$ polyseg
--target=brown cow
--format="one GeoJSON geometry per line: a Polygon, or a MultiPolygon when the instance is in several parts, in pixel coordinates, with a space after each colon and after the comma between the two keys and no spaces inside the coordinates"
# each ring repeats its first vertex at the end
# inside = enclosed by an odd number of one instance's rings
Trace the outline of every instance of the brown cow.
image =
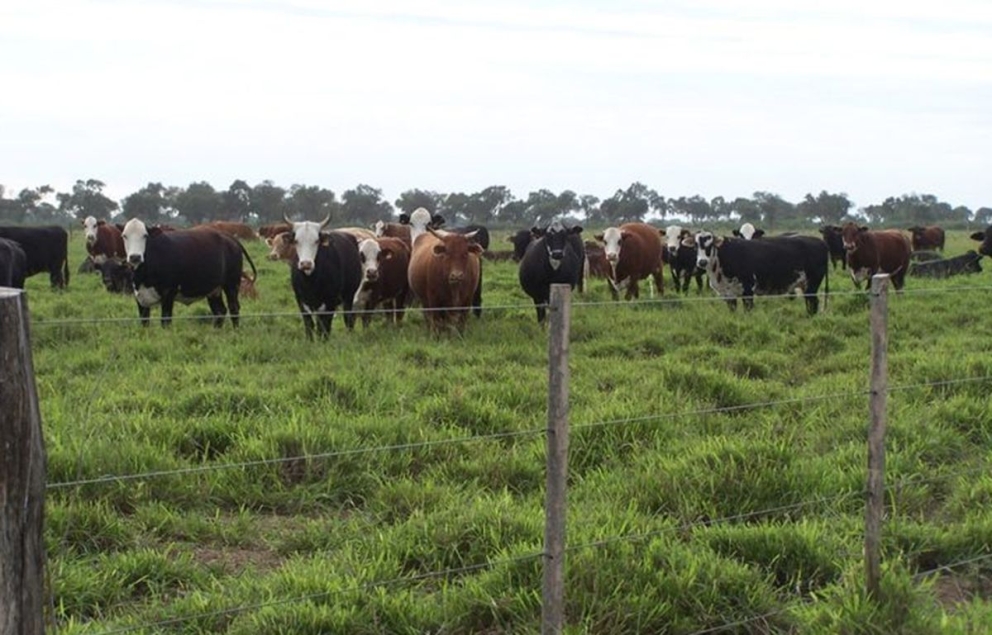
{"type": "Polygon", "coordinates": [[[357,245],[362,266],[362,282],[355,295],[354,306],[356,310],[365,311],[362,315],[363,327],[367,327],[372,319],[371,311],[382,305],[387,309],[386,321],[399,324],[403,317],[409,294],[408,272],[410,257],[410,250],[403,241],[397,238],[382,237],[363,240],[357,245]]]}
{"type": "Polygon", "coordinates": [[[411,228],[409,224],[380,221],[375,222],[373,229],[376,237],[388,237],[397,238],[405,242],[409,248],[412,248],[411,237],[411,228]]]}
{"type": "Polygon", "coordinates": [[[903,286],[909,267],[912,248],[908,239],[898,230],[879,230],[873,231],[864,226],[859,226],[849,221],[842,229],[843,244],[847,253],[847,261],[852,279],[856,287],[860,290],[862,281],[869,279],[877,273],[888,273],[895,289],[900,290],[903,286]]]}
{"type": "Polygon", "coordinates": [[[221,232],[240,240],[259,240],[259,234],[247,224],[239,222],[229,221],[217,220],[194,227],[194,229],[203,228],[210,228],[221,232]]]}
{"type": "Polygon", "coordinates": [[[120,228],[103,220],[98,220],[91,216],[87,216],[82,222],[84,230],[87,251],[92,262],[98,264],[110,259],[124,260],[126,256],[124,244],[120,228]]]}
{"type": "Polygon", "coordinates": [[[586,271],[584,276],[606,279],[610,277],[610,266],[608,262],[602,245],[594,241],[584,241],[586,271]]]}
{"type": "Polygon", "coordinates": [[[912,251],[930,250],[932,249],[943,251],[945,242],[945,232],[940,226],[914,226],[907,229],[911,236],[912,251]]]}
{"type": "Polygon", "coordinates": [[[293,226],[284,222],[277,223],[273,223],[264,225],[259,228],[258,231],[259,236],[265,239],[273,238],[278,235],[293,230],[293,226]]]}
{"type": "Polygon", "coordinates": [[[663,268],[662,255],[663,245],[662,238],[657,229],[645,223],[633,222],[609,228],[594,237],[604,244],[604,251],[610,266],[610,275],[608,279],[613,300],[619,300],[619,291],[626,288],[626,300],[639,298],[638,281],[649,276],[653,278],[658,293],[663,295],[663,268]]]}
{"type": "Polygon", "coordinates": [[[461,332],[464,328],[480,275],[482,246],[473,241],[474,235],[440,232],[429,229],[418,237],[414,244],[408,274],[409,287],[423,305],[426,323],[432,332],[436,333],[451,323],[461,332]]]}
{"type": "Polygon", "coordinates": [[[268,260],[276,261],[281,260],[291,264],[296,256],[296,249],[291,239],[289,232],[283,232],[274,236],[265,239],[266,244],[270,247],[270,251],[266,256],[268,260]]]}

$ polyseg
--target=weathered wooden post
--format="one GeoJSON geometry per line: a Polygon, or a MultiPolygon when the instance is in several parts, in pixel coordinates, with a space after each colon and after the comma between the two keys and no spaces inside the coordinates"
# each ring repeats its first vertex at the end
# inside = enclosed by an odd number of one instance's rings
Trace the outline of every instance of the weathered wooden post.
{"type": "Polygon", "coordinates": [[[869,596],[876,600],[880,599],[881,557],[881,522],[884,500],[884,490],[886,407],[888,387],[887,370],[887,294],[889,274],[879,274],[872,277],[870,292],[871,359],[870,394],[870,424],[868,434],[868,469],[866,503],[865,557],[866,571],[866,589],[869,596]]]}
{"type": "Polygon", "coordinates": [[[570,321],[570,286],[566,284],[553,284],[551,288],[549,311],[549,370],[546,495],[545,556],[542,598],[542,635],[561,635],[564,627],[564,567],[566,516],[567,459],[569,435],[568,414],[569,382],[568,352],[570,321]]]}
{"type": "Polygon", "coordinates": [[[36,635],[44,633],[44,544],[42,535],[46,462],[28,330],[28,314],[26,296],[22,290],[0,287],[0,505],[0,635],[36,635]]]}

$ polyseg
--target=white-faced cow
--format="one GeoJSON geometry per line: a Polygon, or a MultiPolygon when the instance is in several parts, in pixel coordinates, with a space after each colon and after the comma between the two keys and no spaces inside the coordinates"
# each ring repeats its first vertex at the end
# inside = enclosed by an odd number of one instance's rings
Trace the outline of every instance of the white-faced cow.
{"type": "Polygon", "coordinates": [[[889,273],[894,289],[901,290],[910,266],[911,243],[899,230],[874,230],[849,222],[842,228],[842,235],[851,277],[856,287],[860,289],[863,282],[878,273],[889,273]]]}
{"type": "Polygon", "coordinates": [[[606,257],[611,269],[611,274],[608,280],[613,299],[618,301],[620,290],[626,290],[625,299],[639,298],[638,281],[651,276],[659,294],[663,294],[663,284],[662,237],[657,229],[645,223],[632,222],[609,228],[594,237],[603,244],[606,257]]]}
{"type": "Polygon", "coordinates": [[[704,271],[697,266],[697,249],[694,236],[690,230],[677,225],[673,225],[658,231],[664,236],[666,245],[663,254],[663,260],[669,265],[676,292],[688,293],[691,278],[696,280],[698,293],[702,293],[704,271]]]}
{"type": "Polygon", "coordinates": [[[409,296],[408,272],[410,257],[410,250],[402,239],[386,237],[363,240],[357,245],[362,269],[361,285],[355,295],[353,304],[356,310],[365,311],[362,315],[363,327],[367,327],[371,320],[371,311],[380,306],[385,307],[387,322],[398,324],[402,320],[409,296]]]}
{"type": "Polygon", "coordinates": [[[15,226],[0,227],[0,237],[15,241],[19,244],[26,257],[27,263],[26,276],[29,277],[44,271],[48,271],[52,289],[64,289],[69,284],[68,245],[68,234],[66,230],[58,226],[27,227],[15,226]]]}
{"type": "Polygon", "coordinates": [[[550,285],[555,284],[569,284],[574,290],[577,286],[582,291],[585,259],[584,246],[580,234],[582,230],[581,226],[565,227],[560,221],[555,221],[545,228],[534,227],[531,231],[535,238],[527,248],[519,266],[519,280],[522,288],[533,300],[536,310],[538,323],[544,322],[550,297],[550,285]]]}
{"type": "Polygon", "coordinates": [[[482,246],[474,241],[474,235],[445,232],[429,229],[415,238],[408,275],[410,288],[422,304],[426,322],[432,332],[437,333],[449,326],[453,326],[459,331],[463,330],[472,300],[479,285],[482,246]]]}
{"type": "Polygon", "coordinates": [[[292,223],[292,230],[281,235],[297,251],[294,259],[290,261],[291,283],[304,325],[307,338],[313,340],[315,327],[320,338],[326,338],[330,333],[333,317],[338,306],[343,306],[345,326],[350,330],[354,327],[355,315],[352,311],[354,299],[361,282],[361,268],[356,239],[353,235],[337,231],[324,231],[330,219],[329,215],[321,223],[306,221],[292,223]]]}
{"type": "MultiPolygon", "coordinates": [[[[811,316],[819,310],[818,292],[820,285],[828,275],[828,254],[826,245],[820,238],[801,236],[776,237],[751,240],[715,236],[710,232],[700,232],[695,235],[697,247],[697,265],[707,271],[711,288],[728,302],[730,308],[735,310],[738,298],[742,298],[746,310],[752,309],[754,295],[790,294],[797,290],[803,291],[808,312],[811,316]]],[[[824,292],[830,292],[828,283],[824,292]]]]}
{"type": "Polygon", "coordinates": [[[27,257],[19,244],[12,240],[0,237],[0,287],[7,287],[23,289],[27,270],[27,257]]]}
{"type": "Polygon", "coordinates": [[[197,229],[165,231],[157,227],[148,228],[140,219],[131,219],[125,225],[122,233],[128,262],[132,269],[134,293],[142,326],[149,326],[151,306],[161,305],[161,322],[163,327],[171,325],[175,300],[188,304],[206,297],[216,327],[221,327],[228,312],[234,327],[238,327],[240,310],[239,293],[242,281],[243,262],[246,258],[253,272],[249,281],[253,284],[257,276],[254,263],[239,241],[223,233],[209,229],[197,229]]]}
{"type": "Polygon", "coordinates": [[[92,216],[88,216],[82,222],[84,230],[86,249],[93,263],[98,264],[108,259],[116,259],[122,262],[126,257],[124,244],[120,228],[103,220],[98,220],[92,216]]]}
{"type": "Polygon", "coordinates": [[[735,237],[742,238],[746,240],[749,240],[761,238],[766,233],[761,229],[756,229],[753,224],[749,222],[746,222],[741,225],[739,229],[734,229],[732,233],[735,237]]]}

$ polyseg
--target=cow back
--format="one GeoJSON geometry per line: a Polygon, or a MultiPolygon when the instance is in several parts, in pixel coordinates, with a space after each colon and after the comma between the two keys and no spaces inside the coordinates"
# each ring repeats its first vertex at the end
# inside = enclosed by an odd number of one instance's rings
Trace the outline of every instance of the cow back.
{"type": "Polygon", "coordinates": [[[232,237],[215,229],[199,228],[166,232],[153,230],[149,233],[146,244],[143,263],[134,270],[133,281],[135,288],[144,286],[167,290],[174,289],[185,298],[201,298],[215,293],[222,288],[239,288],[243,263],[243,253],[241,245],[232,237]]]}
{"type": "Polygon", "coordinates": [[[864,269],[877,273],[885,273],[904,276],[908,272],[912,248],[910,242],[903,233],[897,230],[871,230],[859,233],[855,251],[848,254],[848,263],[853,271],[864,269]]]}
{"type": "Polygon", "coordinates": [[[50,226],[28,227],[14,226],[0,227],[0,237],[9,239],[18,243],[23,251],[26,259],[26,277],[45,271],[49,271],[54,286],[65,286],[68,282],[68,267],[67,263],[68,245],[68,232],[60,226],[50,226]]]}

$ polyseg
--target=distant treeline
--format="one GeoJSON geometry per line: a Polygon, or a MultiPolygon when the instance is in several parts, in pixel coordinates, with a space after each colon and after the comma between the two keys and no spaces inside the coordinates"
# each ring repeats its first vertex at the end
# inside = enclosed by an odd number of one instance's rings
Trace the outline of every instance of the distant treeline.
{"type": "Polygon", "coordinates": [[[667,198],[638,181],[604,199],[567,190],[557,194],[547,189],[530,192],[525,199],[517,199],[506,186],[491,186],[475,193],[444,193],[417,189],[405,190],[393,204],[383,199],[381,190],[362,183],[340,195],[321,187],[295,184],[286,189],[266,180],[253,186],[237,179],[225,190],[217,190],[206,181],[191,183],[187,188],[151,183],[117,202],[102,194],[106,184],[98,179],[77,180],[71,192],[57,192],[48,186],[22,190],[12,199],[0,184],[0,224],[72,224],[88,216],[116,221],[137,216],[147,222],[191,225],[211,220],[237,220],[257,225],[279,221],[283,218],[320,220],[330,215],[333,226],[366,225],[423,207],[443,215],[452,225],[474,223],[506,228],[530,227],[561,216],[592,226],[608,226],[635,220],[680,218],[697,225],[750,222],[769,231],[805,229],[852,220],[879,226],[908,226],[916,224],[938,224],[951,229],[992,223],[992,208],[982,207],[976,210],[943,202],[931,195],[906,194],[855,210],[846,194],[821,191],[818,195],[808,194],[796,204],[773,193],[758,191],[750,198],[725,199],[719,196],[709,200],[699,196],[667,198]],[[57,206],[44,200],[54,193],[57,206]]]}

